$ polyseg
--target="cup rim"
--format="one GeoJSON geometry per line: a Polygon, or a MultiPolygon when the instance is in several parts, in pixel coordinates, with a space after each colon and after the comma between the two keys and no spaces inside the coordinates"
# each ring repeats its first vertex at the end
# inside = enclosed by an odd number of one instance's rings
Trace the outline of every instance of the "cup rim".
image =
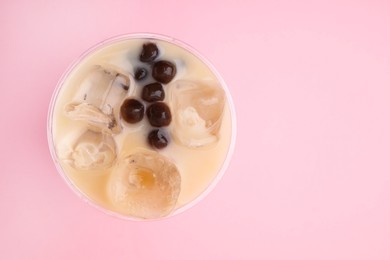
{"type": "Polygon", "coordinates": [[[93,207],[106,214],[120,219],[143,222],[148,221],[157,221],[171,218],[186,211],[196,205],[210,193],[220,181],[226,172],[232,158],[236,144],[237,128],[236,114],[233,99],[225,81],[212,63],[193,47],[182,41],[166,35],[155,33],[143,33],[130,33],[122,34],[107,38],[93,45],[85,50],[75,59],[69,65],[62,74],[56,85],[50,101],[47,117],[47,137],[50,154],[55,165],[57,171],[73,192],[83,200],[93,207]],[[184,205],[174,210],[169,214],[160,218],[146,219],[125,215],[105,208],[85,194],[81,189],[74,184],[66,174],[64,170],[61,166],[54,146],[53,125],[53,120],[54,110],[58,95],[62,88],[65,81],[78,65],[89,56],[109,45],[131,39],[141,39],[160,40],[168,42],[183,48],[197,57],[211,70],[224,90],[231,118],[231,134],[229,147],[218,173],[200,194],[184,205]]]}

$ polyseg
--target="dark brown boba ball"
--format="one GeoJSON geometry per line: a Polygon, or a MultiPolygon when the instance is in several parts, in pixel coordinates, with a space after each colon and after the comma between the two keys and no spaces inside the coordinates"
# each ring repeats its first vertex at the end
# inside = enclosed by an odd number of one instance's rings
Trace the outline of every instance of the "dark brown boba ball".
{"type": "Polygon", "coordinates": [[[157,45],[153,43],[150,42],[148,43],[143,44],[143,46],[139,59],[143,62],[150,62],[154,61],[157,57],[159,53],[159,51],[157,45]]]}
{"type": "Polygon", "coordinates": [[[176,74],[176,65],[171,62],[163,60],[161,60],[156,62],[153,66],[152,73],[153,78],[159,82],[164,83],[164,84],[168,83],[173,79],[176,74]]]}
{"type": "Polygon", "coordinates": [[[160,149],[165,148],[168,144],[168,140],[167,135],[163,130],[159,129],[155,129],[150,132],[148,136],[148,141],[150,145],[151,146],[155,148],[160,149]]]}
{"type": "Polygon", "coordinates": [[[142,120],[143,118],[145,109],[143,104],[139,101],[135,99],[128,99],[123,102],[123,103],[120,109],[120,113],[123,120],[128,123],[136,123],[142,120]]]}
{"type": "Polygon", "coordinates": [[[148,102],[153,102],[160,101],[164,100],[165,96],[165,93],[162,85],[161,84],[156,82],[157,83],[154,83],[148,84],[143,87],[142,94],[142,99],[148,102]]]}
{"type": "Polygon", "coordinates": [[[137,81],[143,80],[145,77],[146,79],[146,77],[148,73],[147,74],[147,69],[143,68],[137,68],[135,71],[134,76],[137,81]]]}
{"type": "Polygon", "coordinates": [[[156,102],[149,105],[149,106],[146,111],[146,114],[148,118],[150,124],[155,127],[159,127],[168,126],[170,123],[172,118],[171,113],[169,108],[165,103],[161,102],[156,102]]]}

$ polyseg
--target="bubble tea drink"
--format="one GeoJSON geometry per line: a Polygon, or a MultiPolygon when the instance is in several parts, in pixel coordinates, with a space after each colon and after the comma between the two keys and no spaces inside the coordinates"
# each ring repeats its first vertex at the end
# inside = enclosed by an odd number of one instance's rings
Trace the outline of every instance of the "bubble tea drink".
{"type": "Polygon", "coordinates": [[[234,134],[234,116],[230,99],[224,83],[212,67],[198,54],[183,44],[163,36],[149,35],[128,35],[104,42],[86,54],[64,75],[53,98],[49,116],[49,140],[53,157],[60,172],[73,189],[97,207],[115,215],[131,219],[159,219],[179,212],[191,205],[207,192],[221,175],[225,168],[231,153],[234,134]]]}

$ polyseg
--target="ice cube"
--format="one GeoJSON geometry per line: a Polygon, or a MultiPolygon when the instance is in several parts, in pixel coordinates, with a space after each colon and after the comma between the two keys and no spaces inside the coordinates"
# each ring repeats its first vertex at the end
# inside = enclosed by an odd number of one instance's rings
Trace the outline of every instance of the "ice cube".
{"type": "Polygon", "coordinates": [[[132,90],[133,88],[133,80],[130,74],[112,65],[97,65],[92,67],[90,71],[80,85],[80,89],[73,99],[71,103],[66,105],[65,110],[66,115],[75,120],[82,120],[87,122],[91,125],[109,133],[118,134],[121,130],[119,123],[119,112],[121,103],[132,90]]]}
{"type": "Polygon", "coordinates": [[[174,117],[172,128],[172,131],[174,139],[183,145],[194,148],[210,145],[218,141],[219,132],[223,115],[225,100],[225,94],[223,89],[217,83],[202,81],[197,82],[193,81],[177,81],[170,85],[171,91],[171,95],[174,117]]]}
{"type": "Polygon", "coordinates": [[[95,170],[106,169],[112,166],[116,159],[116,147],[115,142],[111,136],[106,134],[97,132],[91,130],[87,130],[79,136],[73,143],[71,149],[66,158],[61,158],[70,164],[73,168],[80,170],[95,170]]]}
{"type": "Polygon", "coordinates": [[[108,194],[113,205],[121,212],[127,215],[148,219],[159,218],[168,215],[174,208],[180,193],[181,177],[179,172],[174,163],[167,158],[157,152],[146,150],[140,150],[128,156],[118,160],[110,178],[108,186],[108,194]]]}
{"type": "Polygon", "coordinates": [[[108,110],[104,112],[95,106],[87,103],[71,103],[65,106],[65,112],[68,116],[74,120],[79,120],[88,122],[91,128],[95,130],[95,131],[99,131],[111,133],[119,133],[121,130],[120,124],[119,126],[110,106],[105,108],[108,110]]]}

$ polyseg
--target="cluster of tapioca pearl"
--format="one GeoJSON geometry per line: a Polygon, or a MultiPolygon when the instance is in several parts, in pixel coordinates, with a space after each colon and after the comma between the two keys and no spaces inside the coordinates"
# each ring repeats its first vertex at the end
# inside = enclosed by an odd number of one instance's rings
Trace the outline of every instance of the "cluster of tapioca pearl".
{"type": "MultiPolygon", "coordinates": [[[[146,68],[151,68],[152,77],[156,82],[144,85],[142,91],[141,97],[143,101],[147,102],[146,115],[151,126],[156,127],[148,133],[148,142],[153,148],[161,149],[167,146],[169,141],[168,133],[162,128],[167,126],[171,123],[172,117],[171,112],[168,105],[163,101],[165,97],[165,93],[163,85],[168,83],[176,76],[176,67],[174,63],[166,60],[158,60],[159,50],[156,44],[151,42],[149,42],[144,44],[140,55],[139,60],[147,65],[146,67],[140,67],[135,69],[134,76],[136,81],[142,81],[151,72],[146,68]]],[[[121,107],[120,111],[122,119],[128,123],[132,124],[140,122],[143,118],[145,113],[145,106],[141,101],[135,98],[129,98],[124,101],[121,107]]]]}

